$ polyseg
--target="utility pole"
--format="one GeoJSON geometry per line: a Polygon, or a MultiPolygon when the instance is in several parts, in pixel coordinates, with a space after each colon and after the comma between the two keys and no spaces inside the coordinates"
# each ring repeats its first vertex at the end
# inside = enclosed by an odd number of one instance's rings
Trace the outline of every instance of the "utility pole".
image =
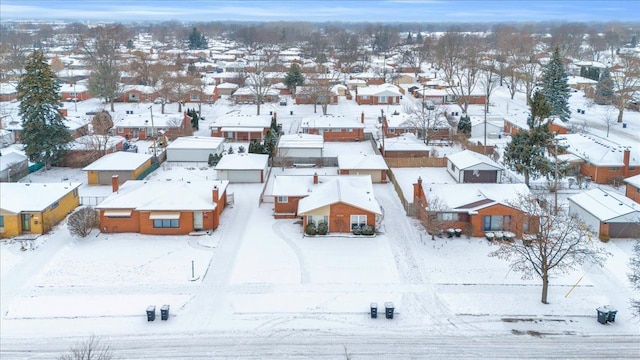
{"type": "Polygon", "coordinates": [[[556,139],[557,133],[554,137],[554,173],[555,171],[554,177],[555,181],[554,182],[554,215],[557,216],[558,212],[558,161],[557,154],[558,148],[557,137],[556,139]]]}
{"type": "Polygon", "coordinates": [[[154,161],[156,160],[157,156],[157,140],[155,136],[155,130],[153,116],[152,106],[153,105],[149,106],[151,122],[151,136],[153,140],[154,156],[154,161]]]}

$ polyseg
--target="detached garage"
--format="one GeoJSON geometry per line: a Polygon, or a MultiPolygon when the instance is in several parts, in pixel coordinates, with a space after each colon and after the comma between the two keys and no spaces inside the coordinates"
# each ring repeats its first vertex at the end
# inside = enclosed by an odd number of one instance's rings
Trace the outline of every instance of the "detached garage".
{"type": "Polygon", "coordinates": [[[372,154],[348,155],[339,154],[338,159],[339,175],[370,175],[373,183],[386,183],[387,181],[386,174],[389,169],[382,155],[372,154]]]}
{"type": "Polygon", "coordinates": [[[128,180],[135,180],[151,167],[152,163],[152,155],[120,151],[105,155],[83,169],[87,174],[89,185],[108,185],[112,184],[112,177],[117,174],[120,185],[128,180]]]}
{"type": "Polygon", "coordinates": [[[175,140],[166,147],[167,161],[172,162],[208,162],[209,156],[212,154],[216,154],[220,155],[224,149],[224,143],[225,139],[221,137],[186,136],[184,137],[180,137],[175,140]]]}
{"type": "Polygon", "coordinates": [[[269,156],[265,154],[239,153],[240,154],[228,154],[223,156],[215,168],[218,180],[227,180],[231,183],[263,183],[267,175],[269,156]]]}
{"type": "Polygon", "coordinates": [[[570,211],[578,215],[589,227],[592,231],[597,232],[601,239],[616,238],[640,238],[640,205],[636,203],[632,200],[620,194],[609,192],[598,188],[568,197],[570,211]]]}

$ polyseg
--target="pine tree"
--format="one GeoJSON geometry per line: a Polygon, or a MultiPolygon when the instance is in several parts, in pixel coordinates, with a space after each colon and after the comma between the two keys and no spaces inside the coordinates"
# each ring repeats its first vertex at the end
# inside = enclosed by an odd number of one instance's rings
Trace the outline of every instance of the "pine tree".
{"type": "MultiPolygon", "coordinates": [[[[629,267],[630,271],[628,274],[628,278],[632,285],[635,290],[640,291],[640,241],[637,241],[633,248],[633,255],[629,261],[629,267]]],[[[636,316],[640,316],[640,297],[635,299],[631,299],[632,310],[636,316]]]]}
{"type": "Polygon", "coordinates": [[[605,68],[596,86],[595,95],[594,100],[596,104],[601,105],[611,105],[614,95],[614,83],[611,77],[609,69],[605,68]]]}
{"type": "Polygon", "coordinates": [[[26,59],[24,73],[18,84],[19,115],[22,119],[23,133],[21,140],[24,145],[25,153],[31,162],[42,162],[48,168],[52,164],[61,159],[67,147],[72,138],[63,122],[63,118],[59,111],[61,105],[59,91],[60,86],[57,82],[57,78],[48,64],[42,52],[36,50],[26,59]]]}
{"type": "Polygon", "coordinates": [[[545,119],[551,114],[552,110],[552,106],[547,102],[545,98],[541,91],[536,91],[532,96],[529,102],[530,106],[530,114],[527,122],[530,129],[533,129],[541,125],[542,125],[544,119],[545,119]]]}
{"type": "Polygon", "coordinates": [[[202,34],[194,27],[188,37],[188,45],[189,49],[193,50],[194,49],[206,49],[208,48],[208,44],[207,40],[203,34],[202,34]]]}
{"type": "Polygon", "coordinates": [[[291,65],[291,66],[289,71],[286,76],[284,80],[284,84],[295,94],[296,87],[303,85],[305,79],[301,72],[300,67],[295,63],[291,65]]]}
{"type": "Polygon", "coordinates": [[[543,86],[542,93],[546,99],[552,106],[552,111],[551,115],[555,116],[562,121],[568,121],[570,117],[571,113],[569,109],[568,102],[570,95],[570,88],[568,84],[568,76],[563,64],[559,48],[556,47],[552,56],[552,59],[546,67],[542,78],[543,86]]]}

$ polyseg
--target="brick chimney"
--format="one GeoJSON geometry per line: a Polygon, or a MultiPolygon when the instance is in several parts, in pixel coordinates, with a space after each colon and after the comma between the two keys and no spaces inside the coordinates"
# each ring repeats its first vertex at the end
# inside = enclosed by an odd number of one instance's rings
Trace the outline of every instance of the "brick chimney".
{"type": "Polygon", "coordinates": [[[426,200],[424,194],[424,192],[422,188],[422,180],[420,176],[417,181],[417,183],[413,184],[413,197],[414,203],[418,203],[420,201],[426,200]]]}
{"type": "Polygon", "coordinates": [[[212,191],[212,198],[213,202],[217,204],[219,200],[219,191],[217,186],[214,186],[213,190],[212,191]]]}
{"type": "Polygon", "coordinates": [[[624,166],[623,171],[624,177],[627,177],[628,175],[630,164],[630,149],[628,148],[627,147],[624,151],[623,156],[623,160],[624,166]]]}
{"type": "Polygon", "coordinates": [[[111,179],[112,191],[117,193],[119,189],[119,176],[117,175],[113,175],[111,179]]]}
{"type": "Polygon", "coordinates": [[[364,124],[364,112],[362,112],[361,115],[361,123],[364,124]]]}
{"type": "Polygon", "coordinates": [[[313,182],[314,186],[316,183],[317,185],[319,181],[318,180],[318,176],[317,171],[316,173],[314,173],[313,178],[313,182]]]}

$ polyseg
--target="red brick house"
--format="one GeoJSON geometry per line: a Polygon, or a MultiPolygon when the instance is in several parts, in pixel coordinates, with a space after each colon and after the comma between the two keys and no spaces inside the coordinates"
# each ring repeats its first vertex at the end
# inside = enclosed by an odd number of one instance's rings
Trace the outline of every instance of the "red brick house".
{"type": "Polygon", "coordinates": [[[61,85],[60,90],[61,97],[63,101],[83,101],[88,99],[92,97],[87,86],[83,84],[70,83],[66,83],[61,85]]]}
{"type": "Polygon", "coordinates": [[[304,118],[301,123],[301,129],[303,133],[310,134],[322,135],[325,141],[364,141],[364,131],[365,127],[364,122],[364,112],[361,116],[360,121],[347,118],[344,116],[322,115],[309,118],[304,118]]]}
{"type": "Polygon", "coordinates": [[[626,187],[625,192],[625,196],[629,198],[638,203],[640,203],[640,175],[636,175],[625,179],[624,181],[626,187]]]}
{"type": "Polygon", "coordinates": [[[365,87],[356,87],[356,102],[360,105],[399,105],[404,90],[392,84],[382,84],[380,85],[372,85],[365,87]]]}
{"type": "MultiPolygon", "coordinates": [[[[235,91],[230,97],[236,104],[255,104],[257,97],[255,90],[249,87],[244,87],[235,91]]],[[[280,93],[277,89],[268,89],[263,97],[263,102],[267,103],[271,103],[278,102],[280,93]]]]}
{"type": "Polygon", "coordinates": [[[328,224],[328,232],[341,233],[350,233],[353,228],[367,225],[375,228],[378,219],[382,214],[380,206],[375,198],[370,176],[338,176],[324,183],[320,182],[311,189],[311,193],[298,201],[297,215],[301,217],[303,222],[303,229],[310,223],[318,224],[323,223],[328,224]]]}
{"type": "Polygon", "coordinates": [[[17,99],[17,83],[10,82],[4,83],[5,82],[1,83],[0,84],[0,102],[7,102],[12,101],[17,99]]]}
{"type": "Polygon", "coordinates": [[[109,196],[97,207],[100,217],[100,230],[105,233],[119,233],[128,232],[157,235],[184,235],[199,231],[213,231],[219,226],[220,215],[226,204],[226,192],[229,181],[145,181],[129,180],[119,187],[117,177],[115,177],[112,185],[113,193],[109,196]]]}
{"type": "Polygon", "coordinates": [[[417,138],[413,133],[406,133],[395,137],[384,139],[384,146],[381,141],[380,144],[381,152],[385,159],[396,158],[426,158],[430,156],[431,148],[425,144],[424,140],[417,138]]]}
{"type": "Polygon", "coordinates": [[[325,94],[326,90],[325,88],[316,88],[312,86],[300,86],[302,87],[297,87],[295,97],[295,103],[299,105],[300,104],[314,104],[314,102],[318,104],[324,104],[325,102],[328,104],[338,104],[338,93],[333,90],[325,94]]]}
{"type": "Polygon", "coordinates": [[[193,130],[191,124],[191,117],[186,114],[186,111],[182,113],[177,113],[153,114],[153,119],[151,119],[151,112],[140,110],[140,113],[135,113],[131,111],[122,118],[114,121],[114,127],[118,136],[123,136],[128,139],[138,139],[142,140],[151,139],[162,133],[172,140],[180,136],[191,135],[193,130]]]}
{"type": "Polygon", "coordinates": [[[316,173],[313,175],[276,175],[273,179],[273,185],[271,194],[274,199],[274,216],[276,219],[287,218],[297,218],[298,204],[299,200],[309,195],[313,187],[317,187],[320,183],[324,183],[337,176],[336,175],[324,176],[320,176],[316,173]]]}
{"type": "Polygon", "coordinates": [[[150,86],[136,85],[125,85],[123,89],[122,94],[114,101],[119,102],[152,102],[159,96],[154,88],[150,86]]]}
{"type": "Polygon", "coordinates": [[[233,142],[257,140],[262,141],[271,127],[272,118],[278,115],[244,115],[232,114],[214,119],[209,126],[212,137],[221,137],[233,142]]]}

